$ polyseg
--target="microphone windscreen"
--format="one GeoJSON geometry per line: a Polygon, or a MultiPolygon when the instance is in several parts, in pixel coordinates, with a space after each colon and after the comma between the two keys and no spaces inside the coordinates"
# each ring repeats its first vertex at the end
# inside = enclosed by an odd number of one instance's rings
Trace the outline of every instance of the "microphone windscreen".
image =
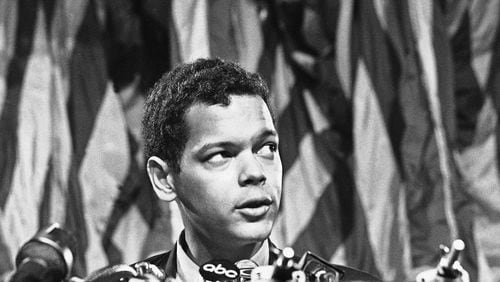
{"type": "Polygon", "coordinates": [[[61,281],[69,276],[69,273],[72,266],[73,258],[72,248],[75,241],[72,234],[60,228],[59,224],[55,223],[41,230],[31,239],[23,245],[16,256],[16,270],[12,281],[39,281],[61,281]]]}

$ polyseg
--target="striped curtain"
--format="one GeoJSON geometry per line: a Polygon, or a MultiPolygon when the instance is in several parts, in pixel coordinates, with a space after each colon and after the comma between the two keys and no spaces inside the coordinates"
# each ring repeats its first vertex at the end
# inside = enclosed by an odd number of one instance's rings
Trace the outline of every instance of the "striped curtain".
{"type": "Polygon", "coordinates": [[[176,64],[202,57],[219,57],[238,62],[248,70],[259,72],[269,83],[281,141],[280,150],[284,167],[282,205],[271,239],[281,247],[291,246],[299,255],[307,249],[330,261],[369,271],[387,281],[409,281],[420,271],[438,265],[440,244],[450,245],[453,239],[462,238],[467,246],[459,259],[474,281],[500,281],[498,246],[491,234],[497,234],[500,220],[500,187],[498,168],[497,118],[500,107],[500,2],[493,0],[414,1],[358,0],[267,1],[249,0],[108,0],[0,0],[0,272],[6,276],[15,268],[14,260],[18,250],[38,229],[57,221],[76,236],[74,275],[81,276],[109,264],[129,263],[172,247],[183,227],[177,205],[157,201],[145,175],[140,126],[144,96],[153,83],[176,64]]]}

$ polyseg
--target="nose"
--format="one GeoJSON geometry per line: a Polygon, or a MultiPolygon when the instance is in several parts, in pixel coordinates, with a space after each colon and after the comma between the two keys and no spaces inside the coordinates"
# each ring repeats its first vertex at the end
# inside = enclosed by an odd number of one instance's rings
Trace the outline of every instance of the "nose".
{"type": "Polygon", "coordinates": [[[246,186],[255,185],[259,186],[265,183],[267,178],[266,178],[262,164],[259,161],[254,154],[250,154],[241,156],[241,170],[239,176],[239,182],[240,186],[246,186]]]}

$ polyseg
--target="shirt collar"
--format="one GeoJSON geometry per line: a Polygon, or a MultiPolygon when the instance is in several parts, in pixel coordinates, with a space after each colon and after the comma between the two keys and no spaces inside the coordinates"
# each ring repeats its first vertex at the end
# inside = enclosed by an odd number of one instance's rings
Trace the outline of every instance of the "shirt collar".
{"type": "MultiPolygon", "coordinates": [[[[204,281],[202,277],[199,273],[199,266],[189,257],[181,245],[186,245],[185,241],[183,242],[177,242],[175,251],[177,256],[177,260],[176,264],[177,268],[177,273],[176,278],[180,281],[195,281],[202,282],[204,281]]],[[[250,259],[259,265],[269,265],[269,251],[270,253],[269,241],[267,238],[260,248],[250,259]]],[[[182,234],[178,241],[184,240],[184,236],[183,238],[182,234]]]]}
{"type": "Polygon", "coordinates": [[[176,278],[180,281],[184,281],[203,282],[203,279],[199,273],[199,266],[193,261],[189,257],[182,247],[180,242],[176,243],[177,265],[177,273],[176,278]]]}

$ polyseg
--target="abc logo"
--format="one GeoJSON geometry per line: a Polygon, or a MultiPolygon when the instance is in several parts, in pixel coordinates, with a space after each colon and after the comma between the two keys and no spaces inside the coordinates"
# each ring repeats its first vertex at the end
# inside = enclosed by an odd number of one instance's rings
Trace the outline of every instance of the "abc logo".
{"type": "Polygon", "coordinates": [[[239,270],[234,264],[226,260],[222,260],[213,260],[206,263],[201,266],[199,271],[202,276],[205,280],[214,281],[223,280],[221,281],[228,280],[233,280],[239,277],[239,270]]]}

